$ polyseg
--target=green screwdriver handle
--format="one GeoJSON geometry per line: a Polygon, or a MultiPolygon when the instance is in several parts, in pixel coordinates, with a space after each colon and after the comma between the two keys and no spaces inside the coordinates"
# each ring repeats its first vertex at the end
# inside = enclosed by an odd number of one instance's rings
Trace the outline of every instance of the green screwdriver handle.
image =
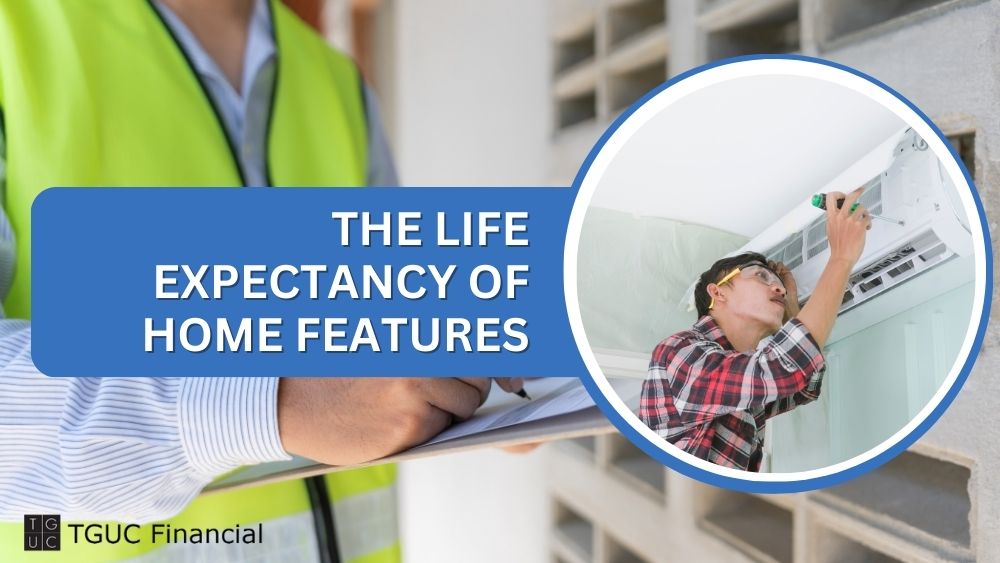
{"type": "MultiPolygon", "coordinates": [[[[815,194],[812,198],[812,205],[822,210],[826,210],[826,204],[827,194],[815,194]]],[[[845,198],[841,198],[837,200],[837,207],[838,209],[842,208],[845,198]]],[[[850,208],[849,212],[853,213],[859,205],[858,203],[854,203],[850,208]]]]}

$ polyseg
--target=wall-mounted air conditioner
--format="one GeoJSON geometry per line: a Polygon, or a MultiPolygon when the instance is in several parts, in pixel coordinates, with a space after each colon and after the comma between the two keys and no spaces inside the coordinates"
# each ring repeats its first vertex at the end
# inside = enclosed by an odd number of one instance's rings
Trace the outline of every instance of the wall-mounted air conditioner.
{"type": "MultiPolygon", "coordinates": [[[[887,142],[874,151],[885,152],[891,147],[892,155],[870,154],[864,160],[889,163],[884,170],[865,183],[865,191],[859,200],[872,213],[894,219],[898,222],[875,219],[867,237],[865,249],[853,271],[846,288],[840,314],[956,257],[972,255],[972,240],[966,216],[961,206],[956,189],[935,155],[914,131],[907,129],[899,134],[895,143],[887,142]]],[[[800,300],[804,302],[812,292],[829,258],[825,213],[804,203],[731,255],[752,251],[762,253],[770,260],[782,261],[793,271],[798,287],[800,300]]],[[[849,192],[852,186],[837,186],[842,191],[849,192]]],[[[689,291],[689,299],[693,292],[693,285],[689,291]]]]}

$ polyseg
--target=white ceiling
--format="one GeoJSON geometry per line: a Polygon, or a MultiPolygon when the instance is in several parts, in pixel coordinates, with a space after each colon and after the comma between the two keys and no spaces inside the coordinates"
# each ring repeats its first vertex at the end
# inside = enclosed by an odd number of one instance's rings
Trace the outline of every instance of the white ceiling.
{"type": "MultiPolygon", "coordinates": [[[[751,238],[827,184],[838,175],[906,125],[901,120],[880,105],[851,90],[819,79],[791,76],[742,77],[708,87],[673,104],[645,124],[622,148],[599,183],[592,205],[708,226],[751,238]]],[[[843,192],[856,186],[844,186],[843,192]]]]}

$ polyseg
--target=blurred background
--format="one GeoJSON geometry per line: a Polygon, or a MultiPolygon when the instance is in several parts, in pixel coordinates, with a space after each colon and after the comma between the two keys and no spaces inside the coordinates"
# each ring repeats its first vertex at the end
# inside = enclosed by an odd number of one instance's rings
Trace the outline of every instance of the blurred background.
{"type": "MultiPolygon", "coordinates": [[[[831,59],[873,75],[915,103],[947,135],[977,184],[994,235],[1000,202],[1000,0],[476,0],[288,0],[333,43],[354,55],[377,93],[404,185],[569,185],[595,141],[620,112],[654,86],[693,67],[724,57],[760,53],[798,53],[831,59]]],[[[711,488],[664,469],[616,434],[548,444],[526,455],[486,451],[405,463],[400,469],[401,531],[407,561],[631,562],[678,561],[787,561],[1000,560],[1000,446],[993,416],[1000,386],[996,373],[1000,330],[994,322],[984,339],[977,364],[959,397],[931,431],[908,452],[866,476],[825,491],[792,495],[750,495],[711,488]]]]}

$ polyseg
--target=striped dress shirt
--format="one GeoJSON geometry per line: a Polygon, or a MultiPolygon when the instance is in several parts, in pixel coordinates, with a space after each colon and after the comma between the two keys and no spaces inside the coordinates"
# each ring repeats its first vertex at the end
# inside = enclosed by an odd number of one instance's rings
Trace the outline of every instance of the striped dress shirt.
{"type": "MultiPolygon", "coordinates": [[[[4,319],[0,321],[0,521],[20,521],[28,513],[58,513],[68,520],[155,521],[176,514],[217,476],[239,466],[289,458],[280,441],[277,424],[277,378],[47,378],[35,368],[30,354],[31,328],[28,321],[4,319]]],[[[274,72],[275,46],[272,39],[270,14],[264,1],[257,0],[250,24],[241,90],[238,94],[181,20],[161,3],[156,5],[204,82],[234,146],[240,147],[238,158],[250,185],[265,184],[266,130],[274,72]]],[[[374,100],[366,87],[365,94],[368,121],[369,185],[394,186],[397,181],[387,141],[383,135],[374,100]]],[[[0,297],[7,295],[13,275],[14,234],[5,215],[0,211],[0,297]]],[[[4,182],[4,134],[0,126],[0,188],[4,182]]]]}

